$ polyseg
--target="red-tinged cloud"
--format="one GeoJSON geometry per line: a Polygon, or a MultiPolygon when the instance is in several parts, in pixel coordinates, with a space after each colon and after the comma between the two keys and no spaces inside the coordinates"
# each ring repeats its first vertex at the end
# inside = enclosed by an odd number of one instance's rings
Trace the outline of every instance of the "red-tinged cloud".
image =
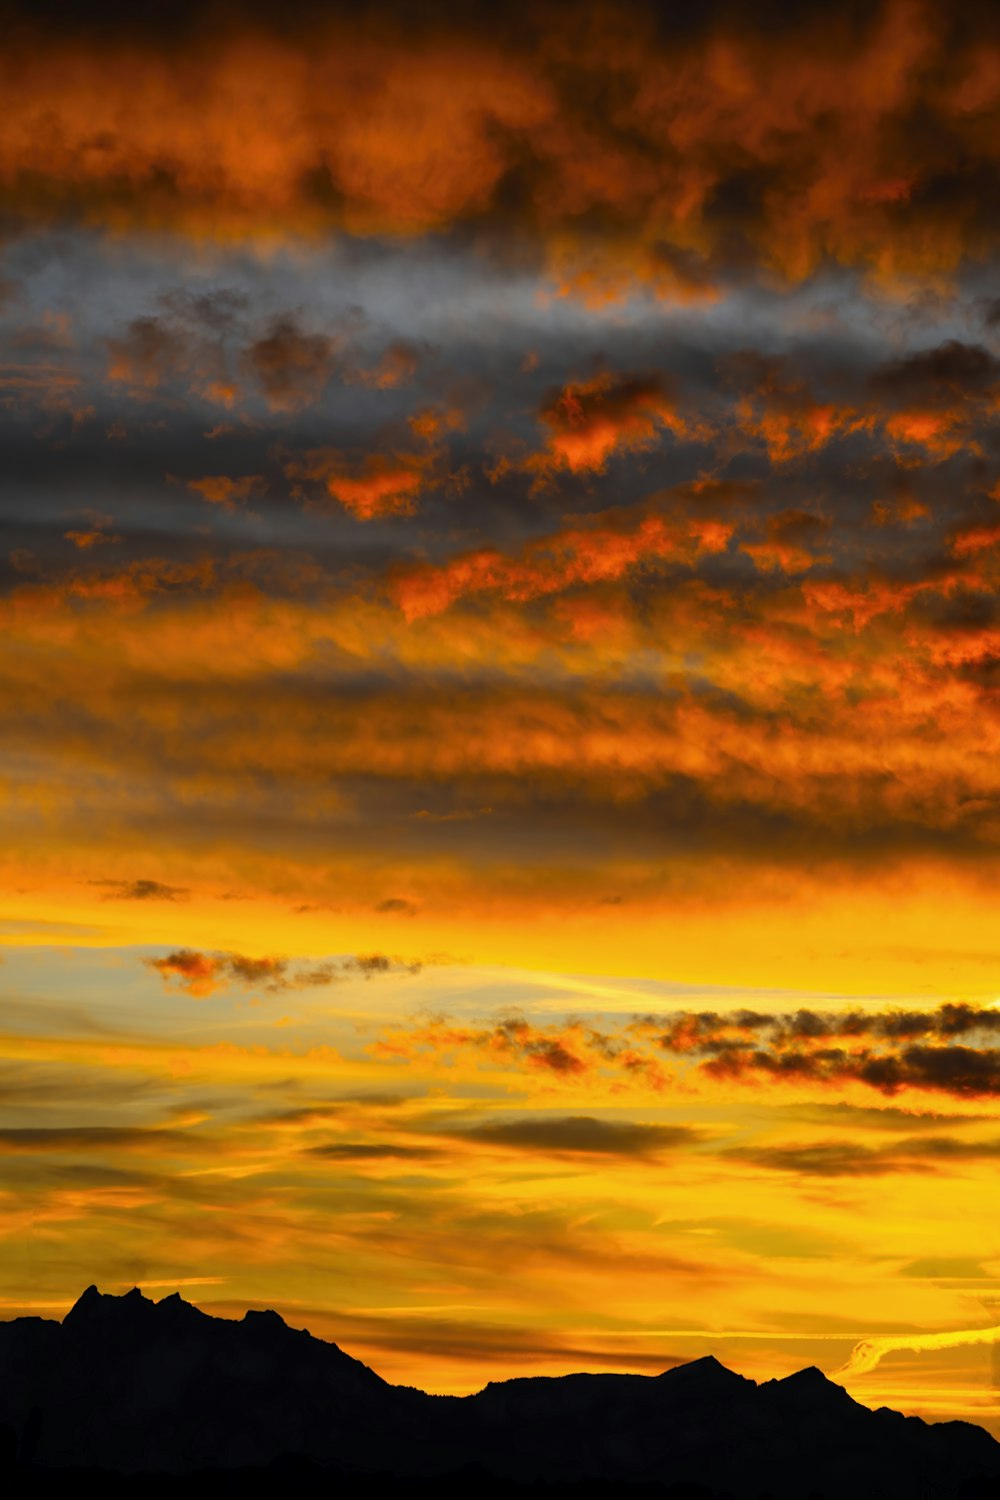
{"type": "Polygon", "coordinates": [[[264,482],[261,476],[253,475],[234,477],[223,475],[215,475],[186,481],[188,489],[197,494],[205,501],[233,513],[255,493],[263,488],[264,482]]]}
{"type": "Polygon", "coordinates": [[[748,1011],[687,1013],[634,1019],[615,1031],[602,1031],[578,1021],[538,1025],[519,1016],[501,1018],[490,1026],[453,1025],[443,1020],[387,1032],[374,1048],[379,1056],[446,1060],[461,1052],[499,1068],[528,1067],[571,1084],[601,1078],[613,1088],[628,1086],[658,1092],[669,1087],[787,1086],[822,1094],[859,1086],[890,1097],[910,1091],[947,1095],[961,1101],[1000,1097],[1000,1011],[956,1003],[932,1012],[821,1012],[804,1010],[788,1015],[748,1011]]]}
{"type": "Polygon", "coordinates": [[[369,454],[359,463],[353,463],[333,449],[316,449],[287,462],[285,472],[296,484],[301,494],[303,483],[321,486],[330,497],[359,520],[368,521],[391,515],[412,515],[416,511],[420,495],[433,480],[438,457],[436,452],[369,454]]]}
{"type": "Polygon", "coordinates": [[[162,558],[147,558],[117,569],[102,572],[95,569],[70,573],[53,582],[25,583],[16,588],[2,606],[2,611],[13,621],[23,625],[33,616],[55,617],[80,604],[126,612],[140,611],[153,597],[181,593],[204,594],[213,589],[218,580],[218,571],[213,559],[205,557],[192,562],[175,561],[162,558]]]}
{"type": "Polygon", "coordinates": [[[176,29],[167,47],[158,27],[135,20],[126,31],[46,26],[27,8],[20,24],[9,24],[2,73],[5,116],[0,138],[0,186],[6,220],[181,229],[199,236],[331,232],[419,234],[473,224],[480,239],[518,237],[543,255],[559,284],[593,299],[620,293],[641,279],[671,298],[710,296],[728,270],[756,266],[794,281],[831,262],[859,267],[879,276],[942,272],[993,247],[999,152],[990,124],[1000,96],[1000,37],[993,12],[980,8],[974,26],[911,0],[878,5],[861,19],[846,5],[796,11],[755,30],[725,10],[694,27],[651,6],[623,1],[614,12],[586,2],[569,29],[560,13],[517,4],[501,34],[467,16],[382,16],[378,27],[354,14],[256,24],[225,11],[210,28],[176,29]]]}
{"type": "Polygon", "coordinates": [[[1000,545],[1000,522],[991,524],[976,525],[960,528],[951,537],[951,550],[956,557],[966,557],[988,551],[1000,545]]]}
{"type": "Polygon", "coordinates": [[[491,594],[507,600],[525,602],[573,588],[617,581],[639,565],[671,561],[687,566],[703,556],[725,551],[733,534],[733,524],[714,519],[680,519],[622,509],[618,512],[607,512],[547,537],[527,543],[517,555],[509,556],[491,548],[463,554],[439,566],[419,566],[399,571],[389,584],[390,592],[409,620],[439,614],[461,599],[491,594]]]}
{"type": "Polygon", "coordinates": [[[871,386],[886,437],[899,463],[916,465],[929,459],[940,463],[963,450],[981,454],[980,427],[995,418],[1000,390],[1000,363],[982,346],[953,340],[885,364],[872,378],[871,386]]]}
{"type": "Polygon", "coordinates": [[[147,964],[160,974],[166,985],[174,984],[195,998],[207,998],[217,989],[224,962],[220,957],[191,950],[183,949],[172,952],[163,958],[146,960],[147,964]]]}
{"type": "Polygon", "coordinates": [[[594,1042],[600,1034],[578,1026],[536,1026],[519,1016],[507,1016],[484,1028],[450,1024],[445,1021],[437,1021],[406,1031],[399,1029],[386,1035],[373,1045],[373,1052],[379,1056],[400,1057],[468,1050],[479,1051],[503,1062],[523,1063],[559,1078],[580,1077],[591,1072],[594,1065],[594,1042]]]}
{"type": "Polygon", "coordinates": [[[194,998],[206,998],[231,984],[277,992],[325,986],[353,976],[369,979],[375,976],[400,973],[417,974],[423,966],[423,961],[376,953],[358,954],[336,962],[313,963],[276,956],[252,957],[231,952],[205,952],[182,948],[163,957],[142,960],[146,965],[159,973],[167,988],[181,989],[194,998]]]}
{"type": "Polygon", "coordinates": [[[675,399],[658,377],[619,377],[603,373],[591,379],[569,385],[551,396],[541,408],[540,419],[547,432],[544,450],[527,461],[526,466],[542,479],[561,470],[577,473],[602,472],[611,457],[621,452],[646,450],[657,445],[666,429],[678,436],[687,436],[688,428],[678,412],[675,399]]]}
{"type": "Polygon", "coordinates": [[[98,546],[121,541],[120,536],[99,529],[88,529],[86,530],[71,530],[65,533],[65,539],[71,542],[79,551],[89,551],[98,546]]]}
{"type": "Polygon", "coordinates": [[[816,452],[835,439],[871,427],[874,419],[849,401],[818,397],[805,379],[795,373],[784,359],[745,352],[726,361],[725,372],[738,391],[733,417],[739,441],[750,440],[763,445],[772,464],[782,465],[816,452]]]}
{"type": "Polygon", "coordinates": [[[764,526],[764,540],[741,543],[741,550],[751,556],[759,569],[769,572],[780,571],[788,574],[805,572],[817,564],[832,562],[832,552],[816,550],[829,540],[830,524],[822,518],[803,511],[796,510],[783,512],[768,518],[764,526]]]}
{"type": "Polygon", "coordinates": [[[458,407],[451,406],[423,407],[408,418],[407,423],[414,436],[428,443],[436,442],[448,433],[462,430],[465,426],[465,416],[458,407]]]}

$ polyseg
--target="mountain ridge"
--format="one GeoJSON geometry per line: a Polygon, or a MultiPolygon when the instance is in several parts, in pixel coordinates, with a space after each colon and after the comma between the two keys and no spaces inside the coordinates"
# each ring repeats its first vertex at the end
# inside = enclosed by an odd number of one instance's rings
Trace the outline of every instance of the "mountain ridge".
{"type": "Polygon", "coordinates": [[[711,1355],[650,1375],[588,1373],[493,1380],[468,1397],[433,1396],[414,1387],[393,1385],[338,1346],[288,1326],[274,1310],[248,1310],[241,1319],[213,1318],[175,1294],[155,1302],[136,1289],[114,1297],[90,1286],[62,1321],[28,1318],[0,1322],[0,1422],[8,1434],[4,1446],[22,1477],[87,1469],[118,1477],[260,1473],[288,1460],[362,1480],[376,1474],[417,1485],[471,1466],[502,1485],[700,1485],[704,1495],[801,1500],[807,1495],[872,1500],[901,1495],[939,1500],[1000,1495],[1000,1445],[982,1429],[961,1421],[931,1424],[886,1409],[865,1408],[814,1366],[761,1384],[730,1370],[711,1355]]]}

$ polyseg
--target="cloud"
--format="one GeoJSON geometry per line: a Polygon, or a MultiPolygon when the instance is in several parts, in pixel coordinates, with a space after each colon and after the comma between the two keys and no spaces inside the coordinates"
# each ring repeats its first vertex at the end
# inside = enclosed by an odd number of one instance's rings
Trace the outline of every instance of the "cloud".
{"type": "Polygon", "coordinates": [[[356,378],[363,384],[381,390],[390,390],[409,382],[417,372],[420,362],[420,351],[415,345],[403,338],[389,345],[379,362],[373,368],[360,370],[356,378]]]}
{"type": "Polygon", "coordinates": [[[505,1014],[484,1027],[456,1025],[442,1018],[409,1027],[396,1027],[386,1031],[371,1048],[373,1055],[392,1058],[447,1057],[453,1052],[481,1053],[485,1060],[499,1066],[524,1066],[555,1079],[571,1082],[595,1078],[603,1064],[615,1065],[636,1082],[656,1090],[663,1086],[664,1076],[655,1058],[646,1055],[625,1036],[618,1038],[578,1021],[538,1025],[517,1014],[505,1014]]]}
{"type": "Polygon", "coordinates": [[[540,479],[564,469],[572,473],[603,472],[609,459],[619,452],[645,450],[657,445],[664,430],[671,430],[678,436],[686,435],[686,426],[679,415],[675,396],[668,391],[662,376],[619,376],[603,373],[550,394],[540,410],[540,421],[547,432],[544,451],[528,460],[527,465],[540,479]]]}
{"type": "Polygon", "coordinates": [[[616,582],[639,568],[671,563],[683,567],[693,566],[699,559],[725,551],[733,531],[732,523],[670,516],[653,508],[624,508],[578,519],[577,524],[526,543],[518,554],[508,556],[493,548],[460,554],[441,565],[415,565],[396,569],[387,587],[409,621],[435,615],[466,599],[492,595],[521,604],[572,589],[616,582]]]}
{"type": "Polygon", "coordinates": [[[591,1116],[545,1116],[492,1122],[452,1132],[456,1137],[499,1147],[559,1155],[587,1155],[644,1158],[700,1141],[702,1132],[693,1127],[610,1121],[591,1116]]]}
{"type": "Polygon", "coordinates": [[[175,886],[151,879],[135,879],[130,881],[103,881],[98,883],[109,887],[104,900],[155,901],[184,901],[189,897],[188,888],[175,886]]]}
{"type": "MultiPolygon", "coordinates": [[[[576,1020],[538,1024],[514,1013],[481,1027],[453,1024],[442,1018],[386,1031],[374,1049],[384,1056],[446,1058],[453,1051],[478,1055],[495,1066],[536,1068],[569,1083],[603,1077],[655,1092],[674,1087],[788,1087],[818,1093],[860,1085],[892,1098],[910,1091],[941,1093],[956,1099],[988,1099],[1000,1096],[1000,1053],[990,1043],[1000,1027],[1000,1010],[963,1005],[944,1005],[937,1012],[823,1012],[804,1010],[784,1016],[752,1011],[678,1013],[672,1016],[637,1017],[616,1027],[601,1029],[576,1020]],[[980,1045],[965,1045],[949,1040],[957,1035],[980,1045]]],[[[843,1149],[836,1142],[833,1147],[778,1148],[765,1164],[812,1163],[826,1176],[855,1170],[860,1163],[881,1171],[888,1158],[876,1151],[843,1149]]],[[[967,1148],[944,1137],[930,1137],[907,1155],[938,1160],[961,1157],[967,1148]]]]}
{"type": "Polygon", "coordinates": [[[753,1079],[792,1083],[833,1084],[862,1083],[890,1096],[909,1088],[944,1092],[958,1098],[986,1098],[1000,1094],[1000,1054],[993,1045],[971,1046],[955,1042],[956,1037],[988,1040],[1000,1034],[1000,1011],[993,1008],[947,1003],[934,1012],[819,1012],[802,1010],[788,1017],[745,1011],[726,1017],[711,1012],[685,1014],[660,1031],[656,1020],[640,1024],[655,1033],[656,1044],[671,1054],[700,1056],[700,1071],[715,1079],[730,1082],[753,1079]]]}
{"type": "Polygon", "coordinates": [[[65,539],[69,541],[79,550],[88,551],[98,546],[122,541],[122,537],[97,529],[89,529],[87,530],[71,530],[65,533],[65,539]]]}
{"type": "Polygon", "coordinates": [[[194,1152],[204,1148],[205,1142],[188,1132],[161,1128],[106,1126],[40,1127],[16,1127],[0,1129],[0,1152],[88,1152],[147,1150],[194,1152]]]}
{"type": "Polygon", "coordinates": [[[181,334],[169,323],[160,317],[142,316],[131,320],[122,334],[108,340],[109,355],[108,376],[110,381],[123,383],[135,392],[152,391],[187,367],[189,363],[189,349],[181,334]]]}
{"type": "Polygon", "coordinates": [[[305,1148],[305,1154],[326,1160],[361,1163],[383,1161],[433,1161],[442,1155],[441,1151],[426,1147],[409,1146],[390,1142],[376,1143],[332,1143],[305,1148]]]}
{"type": "Polygon", "coordinates": [[[758,568],[764,571],[782,571],[787,574],[803,572],[821,563],[830,563],[833,559],[832,552],[814,550],[827,542],[831,528],[830,523],[822,518],[804,511],[793,510],[769,516],[764,524],[764,541],[741,543],[741,550],[751,556],[758,568]]]}
{"type": "Polygon", "coordinates": [[[727,1158],[774,1170],[806,1176],[833,1177],[868,1176],[945,1170],[955,1163],[991,1162],[1000,1159],[1000,1139],[974,1140],[943,1136],[917,1136],[874,1147],[847,1140],[776,1146],[733,1147],[723,1153],[727,1158]]]}
{"type": "Polygon", "coordinates": [[[315,402],[320,398],[332,372],[336,342],[326,335],[305,332],[291,316],[284,315],[274,319],[267,331],[244,349],[242,358],[244,369],[260,388],[265,400],[272,411],[287,412],[315,402]]]}
{"type": "Polygon", "coordinates": [[[354,1107],[376,1110],[397,1108],[409,1102],[411,1096],[406,1094],[373,1090],[362,1093],[344,1093],[332,1098],[317,1099],[307,1104],[258,1116],[256,1123],[280,1126],[307,1128],[326,1124],[331,1120],[337,1120],[354,1107]]]}
{"type": "Polygon", "coordinates": [[[302,481],[320,485],[328,496],[359,520],[367,521],[393,515],[408,516],[415,513],[419,497],[432,482],[437,456],[435,452],[368,453],[358,462],[352,462],[333,449],[315,449],[287,462],[285,469],[287,476],[295,481],[300,492],[302,481]]]}
{"type": "Polygon", "coordinates": [[[210,996],[218,986],[218,979],[222,965],[216,956],[182,948],[162,957],[143,960],[150,967],[156,969],[167,987],[173,982],[197,999],[210,996]]]}
{"type": "Polygon", "coordinates": [[[995,24],[984,10],[970,29],[943,11],[907,4],[876,6],[860,25],[847,7],[788,12],[757,32],[720,6],[696,26],[635,3],[623,5],[613,29],[587,4],[570,43],[560,16],[517,6],[501,36],[468,14],[449,25],[390,11],[376,32],[346,11],[318,18],[230,14],[207,34],[189,30],[170,52],[152,22],[123,34],[55,28],[29,10],[13,29],[3,78],[10,130],[0,155],[6,213],[11,222],[76,223],[260,238],[352,231],[361,237],[466,231],[481,244],[519,243],[545,265],[556,284],[597,303],[641,281],[671,300],[711,298],[722,275],[755,269],[796,283],[828,263],[894,276],[942,273],[992,247],[997,150],[982,122],[996,105],[995,24]]]}
{"type": "Polygon", "coordinates": [[[871,378],[871,387],[883,409],[880,415],[887,435],[905,462],[908,448],[919,448],[940,461],[964,449],[979,450],[974,434],[976,419],[982,411],[992,416],[1000,386],[1000,363],[984,348],[951,340],[932,349],[912,353],[882,366],[871,378]]]}
{"type": "Polygon", "coordinates": [[[201,497],[207,503],[215,505],[231,513],[235,513],[240,505],[264,487],[265,482],[260,475],[252,475],[233,477],[222,475],[215,475],[186,481],[187,488],[201,497]]]}
{"type": "Polygon", "coordinates": [[[732,418],[740,442],[748,439],[762,444],[772,465],[780,466],[813,454],[835,440],[871,426],[872,418],[842,394],[817,395],[807,379],[800,375],[788,359],[745,349],[723,361],[721,374],[735,388],[736,400],[732,418]]]}
{"type": "Polygon", "coordinates": [[[1000,1327],[957,1330],[934,1334],[907,1334],[862,1340],[855,1346],[846,1364],[834,1374],[848,1378],[868,1374],[875,1369],[886,1355],[899,1351],[922,1353],[978,1345],[1000,1344],[1000,1327]]]}
{"type": "Polygon", "coordinates": [[[414,915],[417,909],[413,903],[404,898],[398,897],[389,897],[380,901],[376,907],[376,911],[386,914],[397,914],[410,916],[414,915]]]}
{"type": "Polygon", "coordinates": [[[260,988],[270,992],[299,990],[330,985],[353,975],[369,979],[376,975],[395,973],[417,974],[423,965],[421,960],[408,960],[377,953],[359,954],[340,961],[317,964],[275,956],[253,957],[230,952],[204,952],[182,948],[159,958],[142,959],[144,964],[158,972],[167,988],[176,987],[199,999],[207,997],[233,983],[246,988],[260,988]]]}
{"type": "Polygon", "coordinates": [[[987,1281],[993,1280],[983,1259],[966,1256],[933,1256],[919,1258],[901,1267],[899,1271],[900,1275],[922,1279],[952,1279],[976,1281],[982,1280],[987,1281]]]}

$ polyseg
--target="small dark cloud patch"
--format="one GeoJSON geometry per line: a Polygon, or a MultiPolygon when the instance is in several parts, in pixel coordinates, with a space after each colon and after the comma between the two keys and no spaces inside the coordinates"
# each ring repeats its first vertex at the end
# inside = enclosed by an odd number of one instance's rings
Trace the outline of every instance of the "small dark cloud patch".
{"type": "Polygon", "coordinates": [[[0,1129],[0,1151],[22,1151],[26,1152],[154,1149],[161,1147],[196,1149],[203,1143],[186,1131],[138,1127],[72,1126],[68,1127],[21,1127],[0,1129]]]}
{"type": "Polygon", "coordinates": [[[123,382],[134,389],[153,390],[188,363],[188,350],[182,334],[168,322],[157,316],[142,316],[131,319],[121,334],[108,340],[109,379],[123,382]]]}
{"type": "Polygon", "coordinates": [[[324,334],[304,332],[293,317],[286,315],[275,319],[263,335],[248,346],[243,355],[244,368],[257,382],[266,401],[273,410],[290,411],[319,399],[331,375],[335,342],[324,334]]]}
{"type": "Polygon", "coordinates": [[[952,398],[983,391],[996,379],[1000,367],[992,354],[981,346],[952,340],[931,349],[917,352],[885,364],[872,377],[872,388],[884,395],[924,399],[947,396],[952,398]]]}
{"type": "Polygon", "coordinates": [[[627,1157],[647,1157],[665,1151],[695,1144],[702,1138],[701,1132],[691,1127],[608,1121],[590,1115],[528,1118],[485,1124],[453,1133],[460,1138],[512,1149],[574,1155],[609,1155],[627,1157]]]}
{"type": "Polygon", "coordinates": [[[430,1160],[442,1156],[442,1151],[432,1148],[400,1145],[393,1143],[348,1143],[327,1144],[306,1148],[305,1154],[333,1161],[356,1162],[387,1160],[430,1160]]]}
{"type": "Polygon", "coordinates": [[[324,1119],[337,1117],[350,1107],[381,1109],[398,1107],[407,1102],[411,1096],[387,1092],[370,1092],[341,1095],[331,1099],[326,1099],[257,1117],[255,1123],[281,1125],[307,1124],[311,1122],[321,1123],[324,1119]]]}
{"type": "Polygon", "coordinates": [[[103,900],[150,901],[186,901],[189,896],[188,888],[170,885],[153,879],[137,879],[129,881],[119,881],[103,880],[97,883],[107,888],[103,900]]]}
{"type": "Polygon", "coordinates": [[[948,1128],[957,1124],[967,1125],[995,1121],[995,1116],[987,1114],[908,1110],[891,1105],[877,1106],[862,1106],[839,1101],[831,1102],[804,1103],[786,1106],[771,1104],[768,1110],[777,1110],[787,1117],[824,1124],[839,1124],[891,1132],[917,1129],[924,1131],[948,1128]]]}
{"type": "Polygon", "coordinates": [[[898,1274],[909,1277],[935,1279],[962,1279],[977,1280],[990,1279],[990,1272],[980,1259],[968,1257],[924,1257],[916,1260],[900,1268],[898,1274]]]}
{"type": "Polygon", "coordinates": [[[728,1159],[771,1170],[818,1177],[859,1177],[932,1172],[945,1163],[990,1161],[1000,1159],[1000,1138],[976,1142],[954,1137],[918,1136],[883,1146],[873,1147],[847,1141],[831,1141],[816,1143],[731,1148],[721,1154],[728,1159]]]}
{"type": "Polygon", "coordinates": [[[869,1176],[900,1172],[927,1171],[927,1166],[900,1159],[891,1153],[849,1142],[826,1142],[803,1145],[746,1147],[734,1148],[724,1153],[727,1159],[770,1170],[814,1177],[846,1177],[869,1176]]]}
{"type": "Polygon", "coordinates": [[[273,993],[327,986],[358,975],[368,980],[375,976],[396,973],[417,974],[423,966],[423,961],[378,953],[358,954],[341,960],[314,964],[278,956],[253,957],[232,952],[206,952],[182,948],[159,958],[143,959],[144,964],[158,972],[167,986],[179,988],[198,998],[204,998],[233,984],[246,988],[259,988],[273,993]]]}

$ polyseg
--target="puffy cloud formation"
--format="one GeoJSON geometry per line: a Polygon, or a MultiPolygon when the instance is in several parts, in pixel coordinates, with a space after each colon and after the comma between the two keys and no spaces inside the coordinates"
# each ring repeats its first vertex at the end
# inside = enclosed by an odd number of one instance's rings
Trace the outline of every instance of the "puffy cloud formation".
{"type": "Polygon", "coordinates": [[[336,962],[311,964],[280,957],[251,957],[232,952],[208,953],[190,949],[179,949],[162,957],[143,960],[147,965],[159,973],[166,986],[180,988],[195,998],[206,998],[231,984],[273,992],[304,989],[328,985],[353,976],[369,979],[376,975],[398,972],[414,974],[421,970],[421,960],[405,960],[378,953],[358,954],[336,962]]]}
{"type": "Polygon", "coordinates": [[[766,27],[750,27],[737,8],[712,4],[692,23],[635,0],[614,9],[587,3],[567,28],[561,13],[517,4],[500,27],[455,14],[448,23],[385,6],[378,25],[352,11],[293,6],[268,22],[258,7],[180,21],[168,39],[152,19],[118,36],[83,26],[54,30],[30,10],[12,27],[4,61],[5,126],[0,143],[0,175],[7,218],[181,228],[198,234],[351,232],[406,235],[469,228],[537,243],[554,273],[595,299],[639,277],[672,299],[711,297],[720,276],[755,263],[794,280],[831,261],[885,275],[949,269],[992,245],[1000,39],[992,11],[979,6],[975,25],[925,5],[886,2],[861,16],[848,6],[774,14],[766,27]]]}
{"type": "MultiPolygon", "coordinates": [[[[554,1079],[583,1083],[609,1073],[635,1089],[657,1092],[686,1088],[787,1087],[812,1095],[857,1085],[888,1097],[914,1092],[947,1095],[959,1100],[988,1100],[1000,1097],[1000,1009],[948,1004],[933,1012],[799,1012],[785,1016],[737,1009],[731,1013],[685,1012],[670,1016],[638,1017],[618,1029],[603,1030],[577,1021],[541,1025],[515,1014],[482,1029],[451,1025],[444,1020],[388,1032],[375,1046],[386,1057],[448,1056],[452,1051],[477,1055],[500,1066],[540,1071],[554,1079]]],[[[825,1147],[810,1147],[821,1174],[836,1175],[839,1157],[824,1157],[825,1147]]],[[[764,1164],[808,1166],[809,1154],[797,1163],[794,1151],[783,1148],[784,1156],[764,1164]]],[[[939,1141],[928,1150],[928,1156],[947,1156],[947,1144],[939,1141]]]]}

